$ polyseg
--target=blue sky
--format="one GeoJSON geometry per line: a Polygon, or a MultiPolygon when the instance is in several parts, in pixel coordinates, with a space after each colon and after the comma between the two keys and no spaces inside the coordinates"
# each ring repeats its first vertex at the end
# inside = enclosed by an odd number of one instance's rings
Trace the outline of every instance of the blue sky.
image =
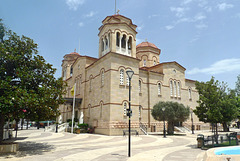
{"type": "MultiPolygon", "coordinates": [[[[227,82],[230,88],[235,88],[235,83],[240,72],[240,0],[139,0],[117,0],[117,9],[120,9],[120,14],[132,19],[134,24],[138,25],[137,44],[146,40],[153,43],[161,49],[160,62],[176,61],[186,68],[186,78],[201,81],[208,81],[213,76],[220,81],[227,82]]],[[[80,43],[80,54],[94,57],[98,57],[98,29],[101,25],[102,20],[107,16],[114,14],[115,4],[115,0],[0,0],[0,18],[2,18],[6,26],[18,34],[27,36],[33,39],[39,46],[39,54],[42,56],[57,69],[56,77],[61,77],[61,64],[64,55],[79,49],[80,43]]]]}

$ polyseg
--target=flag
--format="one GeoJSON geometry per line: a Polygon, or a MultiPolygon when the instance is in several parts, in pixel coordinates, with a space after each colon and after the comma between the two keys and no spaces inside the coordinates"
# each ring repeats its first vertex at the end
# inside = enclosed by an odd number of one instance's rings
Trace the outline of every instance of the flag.
{"type": "Polygon", "coordinates": [[[74,96],[74,93],[75,83],[71,90],[71,95],[74,96]]]}

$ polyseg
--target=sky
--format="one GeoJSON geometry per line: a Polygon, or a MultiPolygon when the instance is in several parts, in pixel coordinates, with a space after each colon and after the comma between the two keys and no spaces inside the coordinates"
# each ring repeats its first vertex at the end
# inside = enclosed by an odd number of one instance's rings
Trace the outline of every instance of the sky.
{"type": "MultiPolygon", "coordinates": [[[[235,88],[235,83],[240,72],[240,0],[138,0],[116,0],[116,8],[120,10],[119,14],[124,16],[130,18],[137,27],[137,44],[147,40],[161,49],[160,59],[160,63],[175,61],[186,68],[186,78],[205,82],[210,80],[213,75],[217,80],[226,82],[231,89],[235,88]]],[[[55,77],[61,77],[61,64],[64,55],[72,52],[76,49],[81,55],[85,55],[98,58],[98,29],[101,25],[104,18],[115,14],[115,0],[0,0],[0,17],[8,28],[15,32],[19,35],[23,35],[32,38],[38,45],[39,55],[41,55],[57,69],[55,77]]]]}

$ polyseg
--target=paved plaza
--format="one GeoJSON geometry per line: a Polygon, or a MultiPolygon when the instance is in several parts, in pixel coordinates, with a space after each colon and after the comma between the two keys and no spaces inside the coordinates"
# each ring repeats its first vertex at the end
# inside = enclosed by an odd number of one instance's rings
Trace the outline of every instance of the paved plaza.
{"type": "Polygon", "coordinates": [[[23,130],[19,131],[18,139],[19,145],[19,153],[4,155],[0,156],[0,160],[13,161],[63,161],[123,161],[193,161],[200,161],[205,151],[196,148],[197,143],[196,138],[197,134],[192,134],[169,136],[163,139],[162,135],[146,135],[132,136],[131,158],[128,157],[128,137],[120,136],[108,136],[93,134],[80,134],[62,133],[46,132],[42,129],[39,130],[33,129],[23,130]]]}

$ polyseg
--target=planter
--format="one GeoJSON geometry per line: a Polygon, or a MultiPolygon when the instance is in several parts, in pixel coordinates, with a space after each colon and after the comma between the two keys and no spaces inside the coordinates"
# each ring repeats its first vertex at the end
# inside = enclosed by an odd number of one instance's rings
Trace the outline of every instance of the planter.
{"type": "Polygon", "coordinates": [[[80,129],[76,129],[76,134],[80,134],[80,129]]]}
{"type": "Polygon", "coordinates": [[[0,153],[10,153],[17,152],[19,148],[19,144],[17,143],[2,143],[4,144],[0,144],[0,153]]]}

